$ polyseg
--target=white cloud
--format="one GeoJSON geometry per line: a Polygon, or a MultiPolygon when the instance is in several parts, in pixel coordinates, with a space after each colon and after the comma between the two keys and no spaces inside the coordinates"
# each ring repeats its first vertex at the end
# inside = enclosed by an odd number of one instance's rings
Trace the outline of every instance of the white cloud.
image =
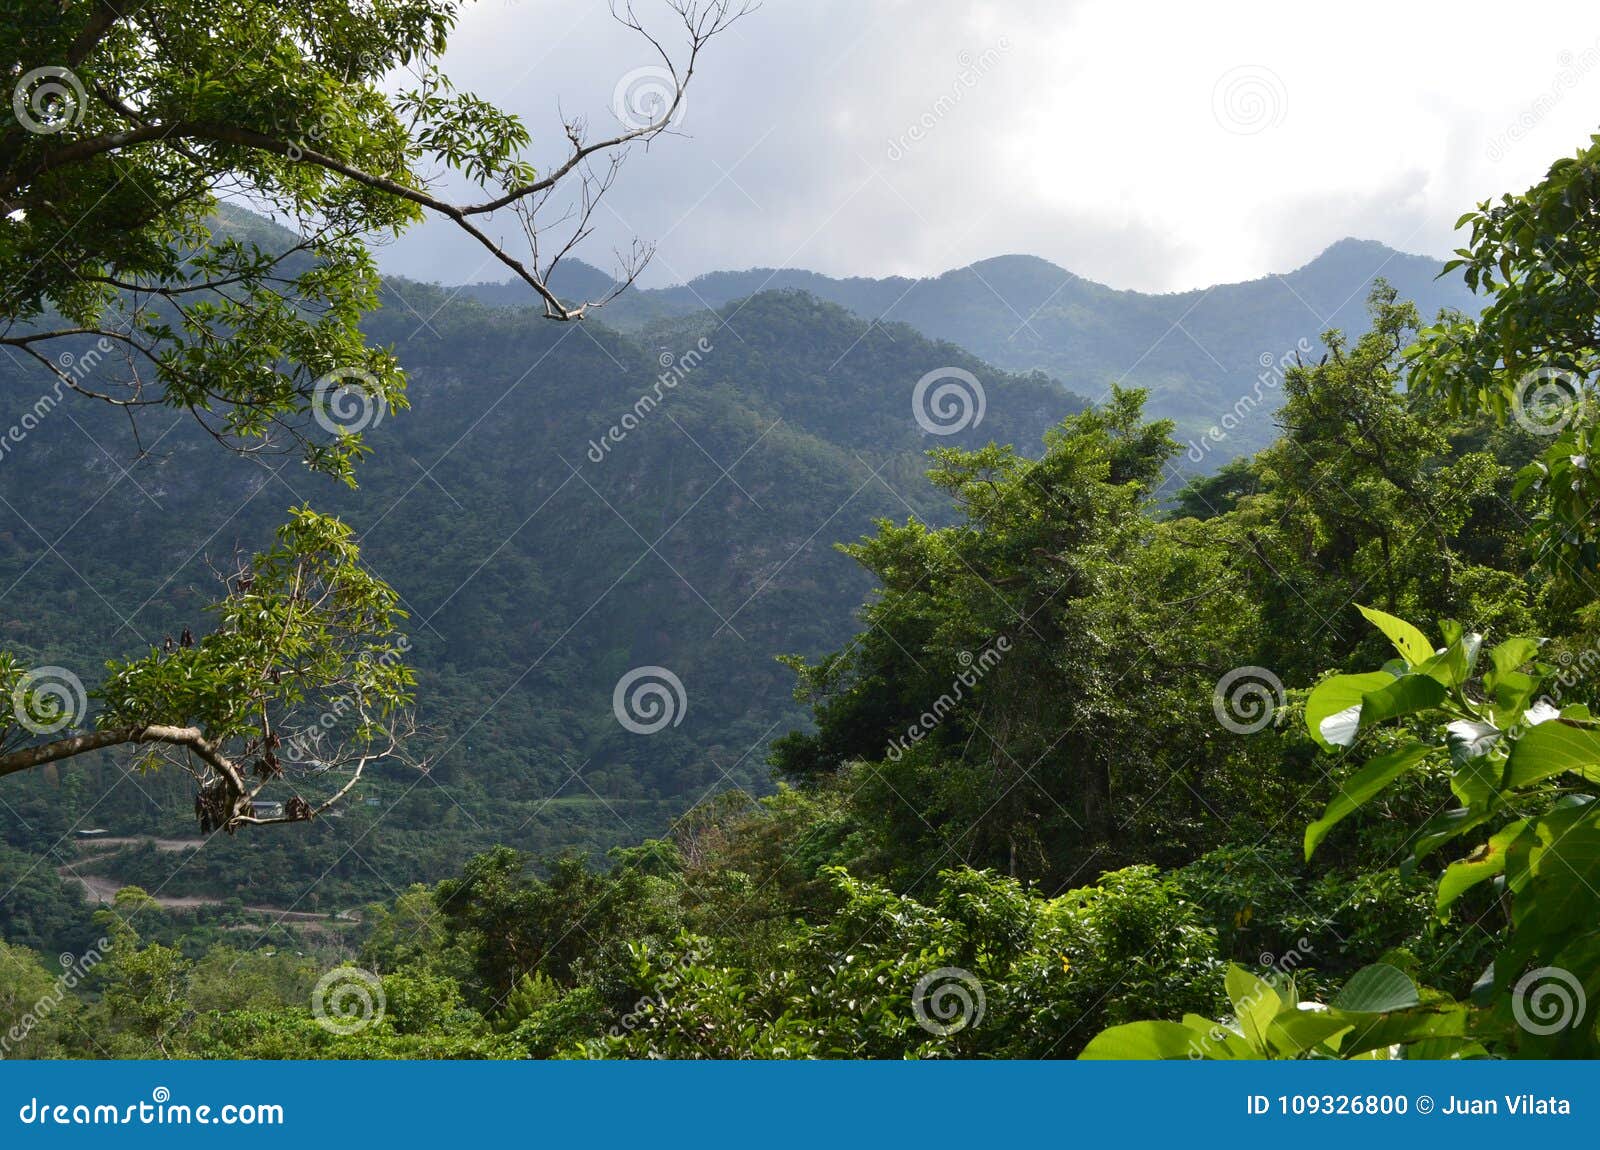
{"type": "MultiPolygon", "coordinates": [[[[933,274],[997,254],[1026,251],[1113,286],[1165,291],[1288,270],[1347,234],[1440,255],[1455,246],[1452,222],[1478,200],[1534,183],[1552,158],[1582,145],[1600,118],[1600,16],[1590,4],[1550,3],[1509,16],[1503,4],[1457,3],[1445,8],[1368,1],[1342,5],[1051,3],[1041,0],[771,0],[712,47],[690,94],[683,137],[664,139],[631,158],[585,257],[599,264],[636,234],[661,245],[648,282],[669,283],[714,269],[790,265],[841,275],[933,274]],[[1267,111],[1245,86],[1235,121],[1219,123],[1217,81],[1244,68],[1267,111]]],[[[448,61],[458,82],[528,117],[551,159],[560,153],[555,106],[587,114],[596,134],[613,124],[608,107],[616,80],[649,56],[595,1],[495,0],[467,8],[448,61]]],[[[500,268],[438,223],[385,251],[387,268],[429,279],[501,278],[500,268]]]]}

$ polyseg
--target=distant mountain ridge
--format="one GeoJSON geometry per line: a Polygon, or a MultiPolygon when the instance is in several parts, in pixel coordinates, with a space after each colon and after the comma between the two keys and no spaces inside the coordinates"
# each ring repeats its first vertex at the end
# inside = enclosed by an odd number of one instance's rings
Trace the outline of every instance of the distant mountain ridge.
{"type": "MultiPolygon", "coordinates": [[[[1201,471],[1267,445],[1275,435],[1269,413],[1277,407],[1275,366],[1299,349],[1316,348],[1323,331],[1335,327],[1353,336],[1367,330],[1366,298],[1380,276],[1417,305],[1424,321],[1445,307],[1475,311],[1476,300],[1458,276],[1440,278],[1442,264],[1433,258],[1400,252],[1376,242],[1344,238],[1298,269],[1237,283],[1162,295],[1115,289],[1079,276],[1037,256],[1005,254],[929,278],[837,278],[799,269],[756,269],[710,273],[673,288],[630,289],[598,314],[603,324],[636,333],[666,319],[724,307],[766,290],[800,290],[868,319],[902,322],[931,338],[951,341],[996,366],[1017,372],[1044,371],[1075,394],[1099,399],[1117,381],[1150,389],[1150,412],[1177,421],[1180,439],[1205,446],[1184,462],[1201,471]],[[1244,417],[1235,413],[1242,396],[1265,393],[1264,400],[1244,417]]],[[[606,291],[611,277],[587,264],[575,263],[559,268],[554,287],[565,296],[593,297],[606,291]]],[[[528,306],[530,296],[519,283],[462,285],[454,291],[490,306],[528,306]]]]}

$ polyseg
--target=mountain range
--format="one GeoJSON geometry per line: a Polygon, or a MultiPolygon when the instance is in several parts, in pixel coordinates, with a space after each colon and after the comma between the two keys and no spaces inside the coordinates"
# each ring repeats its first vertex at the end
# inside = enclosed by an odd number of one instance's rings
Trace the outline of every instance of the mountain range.
{"type": "MultiPolygon", "coordinates": [[[[6,647],[34,665],[66,666],[91,686],[105,657],[139,654],[173,634],[210,625],[202,610],[233,554],[263,549],[288,507],[304,502],[341,515],[360,532],[364,559],[400,592],[406,606],[429,772],[378,771],[343,818],[279,833],[216,838],[174,876],[172,860],[128,851],[94,864],[121,880],[161,882],[164,895],[235,895],[254,905],[287,906],[320,873],[319,898],[357,901],[443,874],[498,841],[541,852],[638,842],[701,797],[731,786],[767,788],[766,744],[807,721],[779,655],[816,656],[847,641],[871,580],[833,545],[865,535],[876,517],[942,519],[951,512],[924,480],[927,448],[1002,440],[1037,451],[1045,431],[1085,403],[1043,376],[1010,374],[899,324],[871,324],[802,292],[768,292],[717,311],[659,320],[645,337],[586,323],[560,325],[411,283],[390,285],[368,325],[372,340],[393,346],[409,372],[412,409],[374,424],[355,492],[310,473],[287,456],[262,463],[224,453],[184,414],[157,409],[140,430],[152,453],[138,460],[121,414],[86,402],[57,406],[0,463],[0,598],[6,647]],[[645,736],[620,723],[612,697],[618,681],[637,668],[665,668],[682,683],[683,703],[674,725],[645,736]],[[928,372],[981,376],[986,404],[981,420],[945,436],[917,421],[911,397],[928,372]]],[[[130,773],[110,757],[8,778],[0,838],[42,852],[82,827],[175,838],[192,833],[185,777],[130,773]]],[[[6,362],[5,394],[33,398],[49,386],[36,372],[6,362]]]]}
{"type": "MultiPolygon", "coordinates": [[[[778,656],[834,650],[852,635],[872,581],[833,545],[861,537],[878,517],[943,522],[952,509],[924,480],[929,448],[1002,442],[1034,454],[1047,430],[1119,381],[1151,389],[1150,413],[1175,418],[1189,435],[1220,418],[1272,358],[1332,325],[1361,329],[1363,295],[1380,271],[1426,310],[1469,302],[1431,261],[1349,241],[1286,276],[1163,297],[1111,290],[1029,257],[1001,257],[930,280],[836,280],[806,272],[719,273],[676,288],[627,292],[590,323],[551,325],[525,309],[526,295],[503,284],[450,288],[393,279],[367,325],[372,340],[393,346],[410,375],[412,410],[374,425],[355,492],[282,460],[247,460],[224,453],[183,414],[161,409],[146,418],[140,458],[119,412],[82,402],[56,407],[0,460],[0,622],[6,648],[36,665],[66,666],[92,685],[105,657],[137,655],[186,627],[202,629],[218,566],[267,545],[286,508],[304,502],[343,516],[360,532],[365,559],[404,596],[430,770],[377,771],[342,818],[282,832],[215,838],[177,869],[153,847],[115,851],[86,866],[118,880],[159,884],[166,896],[238,897],[255,906],[345,906],[452,872],[472,853],[501,842],[538,852],[602,850],[659,833],[679,811],[722,788],[767,786],[766,746],[807,719],[778,656]],[[659,732],[643,736],[619,722],[612,693],[638,668],[666,668],[682,685],[681,715],[659,732]]],[[[136,772],[106,755],[7,779],[0,840],[42,857],[76,829],[174,837],[190,834],[186,778],[136,772]]],[[[27,407],[49,382],[19,362],[1,363],[4,388],[27,407]]],[[[1257,410],[1223,446],[1233,455],[1271,439],[1271,417],[1257,410]]],[[[604,289],[601,272],[570,264],[557,288],[574,297],[604,289]]]]}
{"type": "MultiPolygon", "coordinates": [[[[1319,336],[1330,328],[1356,336],[1367,329],[1366,299],[1376,278],[1384,278],[1428,320],[1444,307],[1475,311],[1476,301],[1458,275],[1441,278],[1442,263],[1429,257],[1403,253],[1376,242],[1345,238],[1301,268],[1255,280],[1163,295],[1119,290],[1085,279],[1035,256],[1006,254],[929,278],[834,278],[804,270],[767,268],[709,273],[680,286],[628,290],[601,313],[605,323],[624,331],[643,331],[662,318],[718,309],[767,289],[801,290],[872,321],[905,323],[925,336],[955,343],[996,367],[1017,372],[1043,371],[1071,392],[1099,400],[1114,381],[1150,390],[1150,413],[1176,420],[1181,441],[1199,441],[1296,350],[1320,352],[1319,336]]],[[[1273,439],[1274,395],[1235,430],[1203,453],[1201,471],[1263,447],[1273,439]]],[[[586,264],[560,266],[554,286],[567,298],[594,298],[606,292],[611,277],[586,264]]],[[[493,306],[527,306],[527,291],[517,283],[476,283],[457,288],[461,294],[493,306]]]]}

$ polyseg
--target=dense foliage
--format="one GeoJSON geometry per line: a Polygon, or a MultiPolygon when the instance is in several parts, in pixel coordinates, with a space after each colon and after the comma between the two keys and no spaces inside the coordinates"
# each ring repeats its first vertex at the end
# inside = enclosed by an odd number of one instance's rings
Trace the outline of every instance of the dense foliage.
{"type": "MultiPolygon", "coordinates": [[[[62,6],[59,26],[35,19],[12,48],[58,53],[96,82],[85,134],[52,142],[62,105],[45,105],[45,139],[0,136],[7,183],[6,316],[102,335],[99,324],[132,288],[117,267],[169,285],[130,328],[162,346],[160,405],[183,409],[159,497],[141,489],[88,496],[142,548],[82,555],[91,582],[36,530],[42,547],[0,535],[13,593],[48,556],[90,587],[115,587],[132,611],[63,594],[8,625],[0,681],[16,724],[0,728],[9,843],[0,851],[0,1055],[163,1058],[1112,1057],[1118,1059],[1600,1056],[1600,782],[1590,377],[1595,369],[1600,143],[1563,162],[1538,187],[1467,216],[1466,281],[1485,294],[1481,315],[1450,313],[1426,325],[1380,282],[1359,334],[1327,333],[1283,363],[1276,441],[1174,493],[1174,424],[1146,416],[1147,392],[1114,387],[1087,409],[1043,376],[1007,374],[799,293],[768,294],[629,334],[528,332],[526,318],[390,283],[384,297],[434,329],[408,356],[413,401],[433,398],[430,425],[301,453],[332,481],[372,446],[364,492],[328,492],[349,523],[299,506],[268,543],[269,514],[245,511],[275,483],[223,454],[200,458],[190,417],[220,416],[222,439],[257,439],[260,422],[315,418],[306,376],[327,352],[375,355],[368,398],[399,402],[398,360],[371,349],[410,342],[394,308],[363,321],[379,296],[355,229],[413,217],[423,154],[511,195],[535,174],[519,161],[516,124],[424,72],[423,89],[381,95],[378,74],[400,59],[427,65],[454,9],[430,3],[316,4],[268,19],[266,7],[193,1],[172,7],[216,26],[170,28],[162,5],[62,6]],[[181,211],[83,235],[83,262],[113,270],[83,289],[31,278],[29,256],[66,240],[49,198],[84,191],[56,176],[75,164],[88,192],[119,145],[101,137],[116,116],[177,150],[139,155],[181,211]],[[339,240],[306,252],[296,288],[329,306],[330,330],[250,269],[281,235],[260,227],[247,246],[217,223],[214,182],[231,173],[297,210],[311,201],[339,240]],[[147,760],[137,772],[78,758],[120,742],[181,752],[203,832],[306,822],[299,836],[244,847],[153,835],[188,779],[147,760]],[[672,728],[645,748],[620,718],[612,684],[672,651],[701,727],[672,728]],[[934,363],[983,375],[992,418],[931,450],[904,387],[934,363]],[[211,622],[186,575],[188,525],[219,490],[242,498],[230,522],[258,554],[226,570],[211,622]],[[335,122],[308,170],[278,138],[231,140],[217,123],[270,121],[279,100],[328,105],[335,122]],[[260,816],[257,790],[279,779],[291,747],[307,775],[361,801],[338,818],[295,792],[282,816],[260,816]],[[384,755],[416,687],[445,745],[426,771],[366,761],[384,755]],[[40,683],[35,656],[111,652],[92,719],[68,692],[40,683]],[[188,82],[245,33],[283,32],[264,72],[231,87],[188,82]],[[241,285],[254,302],[174,303],[170,284],[241,285]],[[782,655],[809,716],[762,709],[782,655]],[[542,814],[564,829],[538,856],[504,844],[542,814]],[[84,823],[119,787],[152,799],[148,809],[84,823]],[[790,567],[821,536],[869,532],[824,561],[790,567]],[[672,405],[643,404],[637,380],[654,376],[672,405]],[[629,833],[582,823],[600,807],[629,833]],[[533,402],[509,399],[542,366],[533,402]],[[116,892],[91,911],[77,887],[116,892]],[[694,513],[710,526],[666,541],[694,513]]],[[[65,518],[86,498],[59,464],[66,428],[36,420],[6,475],[24,474],[30,505],[65,518]]]]}

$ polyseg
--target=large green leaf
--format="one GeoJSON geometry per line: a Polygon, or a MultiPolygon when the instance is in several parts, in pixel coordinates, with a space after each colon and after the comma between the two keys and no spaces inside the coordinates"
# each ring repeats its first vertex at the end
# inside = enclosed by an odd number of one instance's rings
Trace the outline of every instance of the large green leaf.
{"type": "Polygon", "coordinates": [[[1392,718],[1436,707],[1443,701],[1447,693],[1444,685],[1432,677],[1421,675],[1407,675],[1363,695],[1359,715],[1359,726],[1364,727],[1392,718]]]}
{"type": "Polygon", "coordinates": [[[1339,1049],[1341,1056],[1348,1058],[1393,1045],[1438,1039],[1461,1038],[1467,1033],[1468,1010],[1464,1005],[1452,1002],[1442,1002],[1379,1014],[1350,1014],[1355,1026],[1340,1042],[1339,1049]]]}
{"type": "Polygon", "coordinates": [[[1386,635],[1400,655],[1413,667],[1431,658],[1435,652],[1433,646],[1419,629],[1410,623],[1381,611],[1357,604],[1358,609],[1366,619],[1386,635]]]}
{"type": "Polygon", "coordinates": [[[1528,819],[1520,819],[1499,830],[1482,846],[1466,859],[1453,863],[1446,869],[1439,882],[1435,907],[1442,915],[1468,889],[1504,872],[1509,845],[1528,824],[1528,819]]]}
{"type": "Polygon", "coordinates": [[[1593,778],[1600,777],[1600,729],[1575,726],[1563,721],[1549,721],[1532,727],[1513,744],[1506,767],[1505,778],[1507,787],[1520,788],[1548,777],[1569,771],[1593,778]]]}
{"type": "Polygon", "coordinates": [[[1448,688],[1458,687],[1470,678],[1475,668],[1482,642],[1482,635],[1475,632],[1464,632],[1459,624],[1445,620],[1440,625],[1448,640],[1445,648],[1414,668],[1415,673],[1435,678],[1448,688]]]}
{"type": "Polygon", "coordinates": [[[1355,1013],[1384,1013],[1420,1006],[1420,998],[1413,980],[1397,967],[1384,963],[1375,963],[1358,970],[1346,983],[1330,1005],[1337,1010],[1355,1013]]]}
{"type": "Polygon", "coordinates": [[[1296,1005],[1282,1011],[1271,1021],[1267,1032],[1274,1053],[1284,1057],[1294,1057],[1312,1050],[1349,1031],[1355,1024],[1349,1019],[1334,1012],[1323,1010],[1302,1010],[1296,1005]]]}
{"type": "Polygon", "coordinates": [[[1325,749],[1349,745],[1353,740],[1359,718],[1357,709],[1355,722],[1341,723],[1334,717],[1360,707],[1366,694],[1381,689],[1398,680],[1386,671],[1353,675],[1333,675],[1316,685],[1307,700],[1305,719],[1310,734],[1325,749]],[[1335,719],[1326,733],[1323,726],[1331,719],[1335,719]]]}
{"type": "Polygon", "coordinates": [[[1225,987],[1241,1030],[1253,1047],[1264,1055],[1269,1051],[1268,1034],[1272,1019],[1283,1009],[1284,1004],[1276,989],[1269,983],[1237,965],[1230,965],[1225,976],[1225,987]]]}
{"type": "Polygon", "coordinates": [[[1503,732],[1491,725],[1469,720],[1458,720],[1447,725],[1447,743],[1453,768],[1450,784],[1453,792],[1464,808],[1483,812],[1492,811],[1497,806],[1503,763],[1488,754],[1503,737],[1503,732]]]}
{"type": "Polygon", "coordinates": [[[1422,761],[1435,748],[1419,743],[1413,743],[1372,760],[1344,782],[1326,808],[1322,817],[1307,827],[1304,843],[1305,854],[1308,861],[1316,848],[1334,826],[1377,794],[1402,774],[1422,761]]]}
{"type": "Polygon", "coordinates": [[[1535,677],[1522,672],[1518,669],[1533,659],[1540,649],[1541,640],[1525,637],[1516,637],[1504,641],[1488,651],[1492,668],[1484,674],[1484,686],[1501,707],[1523,706],[1538,682],[1535,677]]]}
{"type": "Polygon", "coordinates": [[[1112,1027],[1095,1036],[1078,1056],[1081,1060],[1169,1060],[1190,1058],[1193,1050],[1205,1050],[1206,1034],[1179,1023],[1158,1020],[1137,1022],[1112,1027]]]}
{"type": "Polygon", "coordinates": [[[1529,879],[1516,899],[1515,929],[1518,934],[1554,938],[1571,931],[1586,930],[1600,912],[1600,816],[1590,804],[1553,808],[1535,827],[1537,843],[1528,854],[1529,879]]]}

